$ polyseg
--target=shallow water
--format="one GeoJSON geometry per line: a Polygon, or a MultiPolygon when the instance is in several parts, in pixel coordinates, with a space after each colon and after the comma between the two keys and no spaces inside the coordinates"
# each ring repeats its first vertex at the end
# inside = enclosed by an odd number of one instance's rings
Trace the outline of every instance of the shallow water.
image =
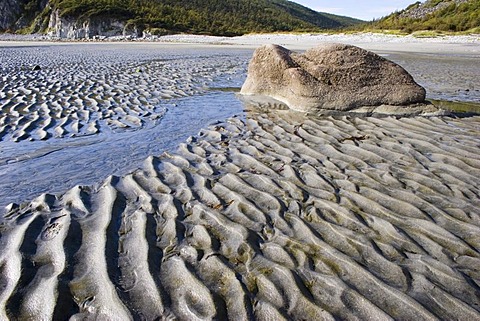
{"type": "Polygon", "coordinates": [[[57,193],[78,185],[86,185],[101,181],[109,175],[121,175],[141,166],[145,158],[173,149],[187,138],[212,123],[242,112],[242,107],[231,89],[240,87],[244,79],[246,66],[252,50],[205,48],[207,47],[122,44],[80,44],[31,47],[0,48],[0,208],[12,202],[17,203],[30,199],[42,193],[57,193]],[[41,65],[42,71],[31,71],[33,65],[41,65]]]}
{"type": "MultiPolygon", "coordinates": [[[[59,193],[77,185],[87,185],[99,182],[110,175],[123,175],[141,166],[146,157],[173,150],[189,136],[197,134],[199,130],[214,122],[242,112],[243,107],[233,93],[241,86],[246,75],[246,67],[253,50],[221,47],[195,47],[128,44],[79,44],[54,46],[0,48],[1,73],[0,118],[18,125],[16,129],[8,131],[4,126],[0,143],[0,207],[29,200],[43,193],[59,193]],[[6,117],[13,100],[17,106],[28,106],[43,118],[42,111],[37,112],[35,108],[43,97],[58,102],[69,113],[61,115],[63,120],[46,127],[43,122],[33,121],[29,131],[19,134],[25,118],[6,117]],[[64,97],[77,94],[75,90],[90,98],[89,91],[97,93],[95,99],[109,114],[81,119],[82,112],[92,106],[64,97]],[[43,127],[49,135],[47,140],[37,140],[36,127],[43,127]],[[37,63],[43,66],[42,72],[34,76],[29,68],[37,63]],[[138,117],[140,126],[135,126],[125,120],[125,115],[138,117]],[[89,136],[87,131],[94,120],[96,130],[89,136]],[[50,91],[51,97],[44,93],[49,84],[54,84],[50,91]],[[79,129],[75,132],[72,128],[76,121],[79,129]],[[120,123],[129,125],[125,128],[117,127],[120,123]],[[55,84],[62,84],[63,89],[55,84]]],[[[381,54],[405,67],[427,91],[428,98],[467,101],[480,101],[479,67],[474,56],[448,56],[390,52],[381,54]]]]}
{"type": "Polygon", "coordinates": [[[57,193],[77,185],[86,185],[101,181],[110,175],[121,175],[140,167],[144,159],[151,155],[158,155],[165,151],[173,150],[190,136],[197,134],[200,129],[213,122],[242,112],[243,107],[232,92],[221,92],[217,91],[198,96],[180,99],[170,102],[163,118],[155,124],[142,129],[115,133],[110,132],[82,137],[31,142],[27,141],[18,143],[1,142],[0,171],[0,206],[4,207],[11,202],[17,203],[44,193],[57,193]]]}
{"type": "Polygon", "coordinates": [[[394,61],[402,66],[413,75],[415,80],[427,90],[427,98],[436,100],[457,101],[480,102],[480,63],[479,65],[480,56],[474,54],[470,55],[427,53],[390,53],[386,58],[394,61]]]}
{"type": "MultiPolygon", "coordinates": [[[[191,80],[178,77],[172,88],[178,92],[191,88],[185,98],[152,97],[134,85],[121,87],[114,100],[104,104],[110,118],[100,119],[96,135],[74,130],[75,112],[64,116],[65,123],[58,124],[60,136],[38,141],[26,139],[43,121],[27,123],[29,130],[0,142],[0,199],[4,202],[24,202],[0,217],[0,320],[61,319],[155,320],[168,319],[294,320],[307,316],[310,320],[365,319],[479,320],[480,197],[480,117],[383,118],[342,116],[317,118],[283,109],[263,113],[244,105],[234,97],[245,74],[242,69],[249,55],[239,51],[217,48],[211,50],[215,60],[194,51],[184,53],[186,64],[177,59],[167,69],[178,75],[196,74],[191,80]],[[124,115],[153,105],[154,113],[140,115],[140,125],[122,128],[113,125],[129,120],[124,115]],[[201,130],[195,138],[186,139],[201,130]],[[37,196],[45,192],[57,194],[37,196]]],[[[145,86],[160,89],[169,82],[151,70],[141,78],[160,80],[145,86]]],[[[114,82],[104,81],[106,90],[131,78],[113,70],[114,82]]],[[[20,101],[29,97],[14,92],[15,87],[5,83],[20,101]]],[[[415,78],[422,68],[406,65],[415,78]]],[[[466,98],[446,90],[451,100],[466,98]]],[[[444,84],[440,78],[431,88],[444,84]]],[[[22,120],[12,122],[25,128],[22,120]]],[[[88,116],[79,122],[90,123],[88,116]]]]}
{"type": "Polygon", "coordinates": [[[56,196],[43,196],[10,211],[0,222],[0,278],[5,285],[0,300],[0,319],[23,320],[37,319],[162,320],[354,320],[479,320],[480,300],[478,296],[480,251],[480,152],[480,116],[461,119],[434,117],[430,118],[310,117],[287,110],[274,110],[261,115],[255,109],[244,119],[233,117],[202,130],[196,138],[181,144],[176,152],[147,158],[144,169],[119,177],[109,177],[100,184],[74,188],[56,196]]]}

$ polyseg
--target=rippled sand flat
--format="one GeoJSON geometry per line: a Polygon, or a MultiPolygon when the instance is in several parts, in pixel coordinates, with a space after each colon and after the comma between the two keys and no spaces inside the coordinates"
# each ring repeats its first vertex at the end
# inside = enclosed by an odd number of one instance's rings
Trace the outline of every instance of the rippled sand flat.
{"type": "Polygon", "coordinates": [[[221,91],[228,87],[241,87],[251,49],[185,44],[111,43],[17,43],[1,42],[0,47],[0,217],[5,213],[4,208],[9,203],[20,203],[33,198],[44,192],[55,193],[63,192],[78,184],[87,185],[100,181],[113,174],[122,175],[138,168],[146,157],[174,149],[189,136],[219,119],[225,119],[241,112],[243,107],[232,92],[221,91]],[[41,70],[32,70],[38,65],[41,70]]]}
{"type": "Polygon", "coordinates": [[[202,93],[213,80],[220,77],[227,78],[244,70],[245,66],[233,55],[228,56],[192,46],[183,46],[180,50],[159,45],[137,44],[124,45],[118,44],[72,44],[47,46],[43,44],[35,47],[23,46],[0,48],[0,140],[8,141],[39,140],[95,134],[102,131],[138,129],[161,118],[165,112],[165,107],[161,102],[167,99],[189,96],[202,93]]]}
{"type": "MultiPolygon", "coordinates": [[[[0,51],[0,205],[15,201],[0,216],[0,320],[172,320],[389,320],[480,320],[480,117],[394,118],[331,117],[310,118],[286,111],[259,111],[236,101],[232,93],[211,88],[239,87],[245,76],[245,67],[254,47],[147,44],[28,44],[3,45],[0,51]],[[248,111],[208,127],[200,124],[234,114],[243,107],[248,111]],[[178,146],[179,136],[206,128],[178,146]]],[[[426,89],[429,98],[476,102],[479,96],[477,44],[431,51],[420,49],[421,43],[408,52],[409,44],[370,43],[371,48],[404,66],[426,89]]],[[[315,38],[308,37],[301,47],[311,46],[315,38]]]]}
{"type": "Polygon", "coordinates": [[[283,110],[264,114],[255,112],[213,125],[179,146],[177,152],[148,158],[143,169],[121,177],[110,177],[98,185],[76,187],[60,195],[43,195],[20,207],[12,206],[0,225],[0,319],[48,319],[153,320],[157,318],[187,320],[335,320],[339,319],[384,320],[480,320],[480,118],[360,118],[348,117],[308,119],[283,110]]]}

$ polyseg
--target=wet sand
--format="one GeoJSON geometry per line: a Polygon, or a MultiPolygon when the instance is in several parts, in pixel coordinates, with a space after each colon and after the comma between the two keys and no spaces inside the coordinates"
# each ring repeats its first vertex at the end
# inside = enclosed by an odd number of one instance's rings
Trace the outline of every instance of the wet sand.
{"type": "MultiPolygon", "coordinates": [[[[147,158],[140,169],[68,188],[56,194],[45,193],[28,202],[10,205],[0,222],[0,320],[49,319],[151,320],[158,319],[203,320],[316,320],[359,319],[480,320],[480,117],[382,118],[345,116],[316,118],[283,110],[261,110],[246,104],[244,113],[204,128],[173,150],[147,158]]],[[[180,75],[173,94],[194,87],[187,95],[199,100],[205,91],[195,81],[216,72],[224,84],[241,82],[243,76],[229,56],[216,47],[219,55],[209,60],[218,68],[209,69],[202,64],[177,61],[165,68],[165,78],[158,67],[142,76],[148,86],[128,97],[126,87],[115,90],[117,84],[133,82],[137,61],[128,66],[133,72],[109,70],[100,86],[120,100],[97,96],[103,107],[97,113],[98,132],[87,137],[95,137],[107,132],[118,135],[129,131],[106,120],[112,119],[125,124],[127,114],[142,119],[138,131],[142,131],[156,113],[144,114],[151,106],[161,109],[170,97],[151,96],[151,90],[161,91],[169,81],[169,73],[180,75]],[[110,111],[110,119],[101,113],[110,111]]],[[[40,120],[23,130],[5,131],[4,140],[11,145],[16,138],[25,143],[41,137],[33,132],[53,130],[46,140],[74,141],[79,138],[53,134],[63,129],[74,136],[87,134],[81,130],[75,132],[60,124],[46,128],[40,120]]],[[[446,73],[437,81],[425,65],[410,56],[384,52],[406,62],[406,69],[431,80],[430,88],[459,83],[446,73]]],[[[25,99],[42,99],[41,94],[27,93],[25,84],[18,95],[10,100],[25,109],[25,99]]],[[[466,101],[475,94],[476,82],[472,77],[474,87],[461,96],[453,89],[436,93],[466,101]]],[[[89,90],[80,88],[77,101],[84,110],[95,109],[85,103],[89,90]]],[[[17,119],[31,114],[51,115],[54,108],[43,114],[35,102],[17,119]]],[[[46,98],[63,102],[66,94],[54,92],[46,98]]],[[[462,71],[442,62],[434,65],[440,72],[444,65],[460,75],[462,71]]],[[[15,87],[4,80],[2,93],[15,92],[15,87]]],[[[78,118],[78,123],[88,128],[92,118],[78,118]]],[[[471,68],[472,55],[466,54],[464,70],[471,68]]],[[[67,74],[67,79],[76,79],[77,73],[67,74]]],[[[73,112],[62,116],[74,120],[73,112]]],[[[18,75],[18,84],[27,80],[18,75]]],[[[18,127],[23,121],[11,122],[18,127]]]]}
{"type": "Polygon", "coordinates": [[[20,319],[74,316],[75,320],[85,317],[115,320],[141,319],[152,320],[160,316],[189,320],[217,318],[236,320],[371,319],[476,320],[480,318],[478,289],[480,278],[480,185],[480,118],[340,118],[308,119],[280,111],[267,114],[250,113],[246,121],[234,118],[206,129],[180,146],[177,152],[146,159],[145,168],[121,177],[111,177],[95,186],[78,186],[61,195],[42,195],[32,202],[10,210],[2,224],[1,280],[4,285],[0,298],[3,320],[9,315],[20,319]]]}
{"type": "Polygon", "coordinates": [[[155,122],[163,116],[165,107],[162,102],[169,99],[197,95],[204,92],[206,87],[219,77],[227,78],[229,74],[243,73],[244,67],[235,60],[233,55],[228,59],[219,59],[220,54],[190,45],[175,49],[165,45],[77,44],[52,45],[46,43],[27,47],[23,46],[5,47],[3,51],[0,96],[0,139],[18,142],[24,140],[45,140],[49,138],[73,137],[94,134],[107,130],[139,129],[147,123],[155,122]]]}

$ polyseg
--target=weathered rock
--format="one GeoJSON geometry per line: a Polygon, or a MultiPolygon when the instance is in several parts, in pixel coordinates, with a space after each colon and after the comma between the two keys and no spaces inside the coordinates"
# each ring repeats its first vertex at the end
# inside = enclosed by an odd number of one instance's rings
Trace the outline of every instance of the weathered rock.
{"type": "Polygon", "coordinates": [[[48,0],[37,0],[33,1],[27,0],[0,0],[0,31],[4,31],[13,32],[32,25],[31,32],[37,32],[42,20],[39,14],[37,17],[39,19],[35,19],[32,11],[42,12],[46,7],[48,3],[48,0]]]}
{"type": "Polygon", "coordinates": [[[438,11],[443,9],[453,4],[459,5],[460,4],[469,2],[471,0],[445,0],[441,1],[435,0],[427,0],[429,1],[421,2],[419,1],[411,5],[400,13],[400,18],[421,19],[425,18],[428,15],[433,14],[438,11]]]}
{"type": "MultiPolygon", "coordinates": [[[[278,45],[268,45],[258,48],[255,52],[249,65],[247,78],[241,90],[242,95],[257,95],[271,97],[285,104],[292,109],[303,111],[327,110],[344,111],[355,109],[362,107],[382,106],[382,112],[388,113],[388,105],[398,114],[404,106],[415,106],[416,113],[423,108],[417,104],[425,104],[425,89],[416,83],[410,74],[398,65],[376,54],[354,46],[342,44],[327,44],[308,50],[302,54],[292,52],[278,45]]],[[[429,107],[425,107],[430,112],[435,111],[429,107]]],[[[372,108],[362,109],[372,111],[372,108]]]]}
{"type": "Polygon", "coordinates": [[[0,0],[0,30],[7,30],[14,25],[21,15],[23,8],[27,2],[26,0],[0,0]]]}
{"type": "Polygon", "coordinates": [[[117,36],[135,38],[141,36],[143,30],[138,29],[135,25],[129,24],[115,18],[109,17],[93,17],[83,20],[72,17],[61,17],[58,10],[55,10],[51,13],[48,28],[50,31],[49,36],[62,39],[92,39],[106,37],[113,37],[117,36]]]}

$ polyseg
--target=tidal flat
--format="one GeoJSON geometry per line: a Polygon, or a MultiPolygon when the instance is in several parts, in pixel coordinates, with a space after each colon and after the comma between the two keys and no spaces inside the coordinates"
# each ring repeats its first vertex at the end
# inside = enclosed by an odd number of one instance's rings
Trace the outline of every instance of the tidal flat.
{"type": "MultiPolygon", "coordinates": [[[[87,43],[0,43],[0,206],[5,207],[0,222],[0,320],[78,319],[139,320],[169,319],[190,320],[303,320],[366,319],[480,320],[480,115],[430,117],[310,117],[286,110],[266,110],[243,104],[235,95],[246,78],[246,68],[255,46],[234,44],[87,43]]],[[[422,50],[416,45],[403,47],[364,43],[365,47],[402,65],[427,91],[427,97],[449,108],[468,105],[474,113],[480,100],[479,45],[443,46],[422,50]]]]}
{"type": "Polygon", "coordinates": [[[240,87],[251,50],[220,50],[196,46],[101,44],[38,45],[1,48],[2,78],[0,97],[0,149],[0,206],[22,201],[46,192],[51,193],[61,192],[76,185],[92,184],[114,174],[120,175],[139,167],[145,158],[170,150],[208,124],[242,112],[242,107],[231,92],[225,92],[223,88],[240,87]],[[36,65],[41,70],[33,70],[36,65]]]}

